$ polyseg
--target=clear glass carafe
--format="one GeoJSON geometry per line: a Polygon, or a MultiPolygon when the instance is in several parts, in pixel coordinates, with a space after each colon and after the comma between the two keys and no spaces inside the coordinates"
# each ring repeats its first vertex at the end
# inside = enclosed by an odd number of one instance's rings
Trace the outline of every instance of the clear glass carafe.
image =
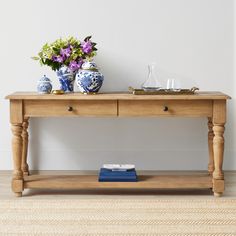
{"type": "Polygon", "coordinates": [[[148,77],[146,81],[142,84],[142,89],[144,89],[144,91],[156,91],[161,89],[161,85],[156,74],[156,64],[154,63],[152,63],[148,65],[148,77]]]}

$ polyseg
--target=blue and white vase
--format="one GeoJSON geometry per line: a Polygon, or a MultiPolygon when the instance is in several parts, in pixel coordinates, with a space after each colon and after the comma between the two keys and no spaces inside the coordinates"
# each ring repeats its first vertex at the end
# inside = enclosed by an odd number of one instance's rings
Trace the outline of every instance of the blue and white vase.
{"type": "Polygon", "coordinates": [[[67,93],[74,92],[74,85],[75,77],[75,73],[74,73],[66,66],[62,66],[58,71],[57,69],[57,74],[60,84],[60,89],[67,93]]]}
{"type": "Polygon", "coordinates": [[[51,93],[52,87],[51,80],[49,78],[44,75],[41,79],[38,80],[37,90],[39,94],[47,94],[51,93]]]}
{"type": "Polygon", "coordinates": [[[76,83],[78,87],[80,92],[85,93],[97,93],[101,87],[103,83],[104,77],[101,72],[99,72],[97,65],[93,62],[86,62],[82,64],[81,68],[76,75],[76,83]]]}

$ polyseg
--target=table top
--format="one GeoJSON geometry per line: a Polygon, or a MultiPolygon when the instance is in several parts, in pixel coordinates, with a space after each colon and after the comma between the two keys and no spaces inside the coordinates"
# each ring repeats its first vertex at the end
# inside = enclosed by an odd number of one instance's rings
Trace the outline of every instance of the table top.
{"type": "Polygon", "coordinates": [[[6,99],[19,100],[222,100],[231,99],[231,97],[221,92],[206,91],[204,92],[197,92],[192,95],[134,95],[130,93],[126,92],[111,92],[92,94],[82,94],[78,92],[63,94],[64,95],[46,94],[39,94],[36,92],[16,92],[6,96],[6,99]]]}

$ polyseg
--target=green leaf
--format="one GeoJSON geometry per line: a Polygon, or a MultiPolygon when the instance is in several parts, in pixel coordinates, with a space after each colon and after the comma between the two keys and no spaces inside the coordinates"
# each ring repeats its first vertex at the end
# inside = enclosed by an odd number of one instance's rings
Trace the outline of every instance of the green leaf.
{"type": "Polygon", "coordinates": [[[40,58],[35,56],[34,56],[32,57],[31,58],[31,59],[36,60],[40,60],[40,58]]]}
{"type": "Polygon", "coordinates": [[[84,40],[85,42],[90,40],[92,37],[93,36],[87,36],[84,40]]]}

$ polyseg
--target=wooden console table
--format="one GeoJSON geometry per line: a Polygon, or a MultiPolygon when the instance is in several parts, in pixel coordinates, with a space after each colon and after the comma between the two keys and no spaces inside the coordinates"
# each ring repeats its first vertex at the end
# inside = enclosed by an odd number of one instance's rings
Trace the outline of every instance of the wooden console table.
{"type": "Polygon", "coordinates": [[[93,95],[85,95],[77,93],[61,95],[41,95],[31,92],[16,92],[6,97],[10,102],[10,119],[13,136],[12,144],[14,165],[14,169],[12,183],[12,189],[16,196],[22,196],[23,189],[30,188],[46,188],[75,189],[82,188],[86,189],[111,188],[122,188],[151,189],[166,188],[173,189],[180,188],[184,189],[203,188],[212,188],[215,196],[220,196],[224,190],[224,175],[222,170],[224,146],[224,127],[226,120],[226,101],[230,97],[220,92],[202,92],[192,95],[145,95],[141,96],[137,95],[117,93],[108,93],[93,95]],[[149,175],[143,176],[139,176],[139,181],[130,183],[115,182],[98,182],[97,176],[93,175],[75,176],[55,176],[29,175],[27,160],[28,138],[28,122],[30,117],[75,117],[75,116],[98,117],[204,117],[208,118],[208,134],[209,156],[208,172],[203,175],[174,176],[170,175],[158,176],[149,175]]]}

